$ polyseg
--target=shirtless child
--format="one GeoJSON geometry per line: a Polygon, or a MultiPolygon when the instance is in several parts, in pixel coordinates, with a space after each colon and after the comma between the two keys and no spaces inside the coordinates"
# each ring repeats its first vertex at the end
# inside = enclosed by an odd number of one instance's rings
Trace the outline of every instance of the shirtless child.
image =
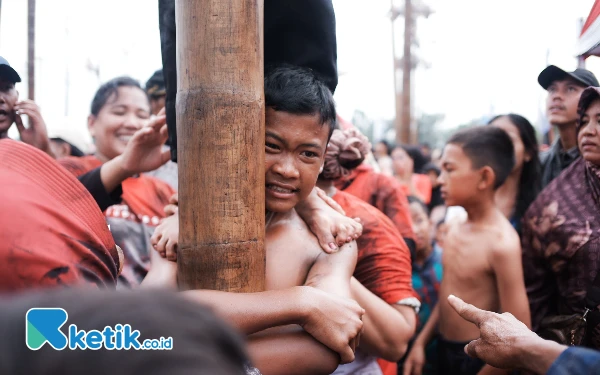
{"type": "Polygon", "coordinates": [[[424,348],[434,335],[437,325],[439,330],[438,353],[439,369],[445,374],[502,374],[508,372],[485,365],[482,361],[468,357],[464,352],[465,345],[480,336],[478,327],[461,319],[447,301],[448,295],[453,294],[481,309],[498,312],[509,312],[526,325],[530,326],[530,315],[522,271],[520,240],[515,230],[494,203],[494,192],[506,179],[514,165],[514,150],[510,137],[503,131],[489,127],[477,127],[456,133],[447,143],[442,158],[442,172],[439,178],[442,194],[448,206],[463,206],[469,216],[465,222],[448,222],[448,231],[442,255],[443,277],[439,293],[439,302],[433,310],[430,318],[416,340],[406,361],[404,374],[421,374],[423,353],[424,348]]]}
{"type": "MultiPolygon", "coordinates": [[[[356,264],[357,252],[355,241],[343,246],[338,252],[328,254],[321,250],[319,242],[293,208],[312,192],[323,164],[326,148],[335,123],[336,113],[331,92],[308,70],[291,67],[279,67],[270,71],[265,78],[266,126],[265,150],[266,172],[266,282],[267,292],[244,294],[205,290],[183,292],[191,299],[210,306],[221,316],[249,337],[249,352],[255,366],[264,374],[328,374],[334,371],[340,361],[344,363],[353,361],[357,338],[362,328],[361,318],[365,311],[350,298],[350,280],[356,264]]],[[[175,263],[167,262],[154,252],[152,268],[144,282],[147,287],[165,282],[165,274],[173,286],[175,263]]]]}

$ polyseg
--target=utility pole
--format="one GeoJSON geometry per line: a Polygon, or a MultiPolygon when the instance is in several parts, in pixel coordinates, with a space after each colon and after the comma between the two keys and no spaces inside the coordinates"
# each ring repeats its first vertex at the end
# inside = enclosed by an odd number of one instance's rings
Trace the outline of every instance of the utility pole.
{"type": "Polygon", "coordinates": [[[28,0],[28,96],[30,100],[35,100],[35,38],[36,0],[28,0]]]}
{"type": "Polygon", "coordinates": [[[178,140],[179,189],[179,211],[180,223],[178,261],[178,281],[182,289],[209,289],[236,292],[256,292],[265,290],[265,271],[266,262],[264,242],[265,227],[264,96],[263,0],[176,0],[177,81],[176,116],[178,140]]]}
{"type": "Polygon", "coordinates": [[[396,140],[397,144],[408,144],[416,142],[416,130],[412,125],[412,102],[411,98],[412,88],[412,72],[416,67],[420,60],[412,55],[412,47],[416,43],[416,18],[420,16],[428,17],[433,11],[419,0],[404,0],[404,6],[399,8],[394,5],[394,0],[391,0],[392,36],[394,64],[394,77],[396,101],[396,116],[395,120],[396,140]],[[403,57],[398,61],[395,50],[395,31],[394,22],[399,15],[404,15],[404,36],[403,57]],[[400,66],[402,70],[402,89],[399,90],[397,77],[400,66]]]}

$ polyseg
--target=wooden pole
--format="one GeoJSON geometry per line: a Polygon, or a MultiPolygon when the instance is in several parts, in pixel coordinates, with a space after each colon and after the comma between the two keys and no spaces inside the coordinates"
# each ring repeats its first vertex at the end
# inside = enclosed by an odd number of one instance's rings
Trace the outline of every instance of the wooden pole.
{"type": "Polygon", "coordinates": [[[411,0],[405,0],[404,21],[405,19],[404,38],[403,73],[402,84],[402,110],[400,140],[403,143],[407,144],[411,142],[411,85],[412,63],[411,49],[412,43],[412,7],[411,0]]]}
{"type": "Polygon", "coordinates": [[[28,96],[30,100],[35,100],[35,26],[36,0],[28,0],[28,96]]]}
{"type": "Polygon", "coordinates": [[[402,144],[402,124],[401,120],[402,106],[402,97],[400,89],[399,91],[398,78],[399,65],[396,50],[395,25],[395,21],[397,18],[397,12],[394,5],[394,0],[391,0],[391,5],[392,19],[391,23],[392,29],[392,42],[393,64],[394,83],[395,105],[395,112],[394,127],[396,131],[396,144],[402,144]]]}
{"type": "Polygon", "coordinates": [[[176,0],[178,90],[176,103],[178,143],[180,236],[178,254],[178,280],[183,289],[210,289],[241,292],[263,291],[265,287],[265,261],[264,238],[265,221],[264,122],[263,43],[263,0],[176,0]]]}

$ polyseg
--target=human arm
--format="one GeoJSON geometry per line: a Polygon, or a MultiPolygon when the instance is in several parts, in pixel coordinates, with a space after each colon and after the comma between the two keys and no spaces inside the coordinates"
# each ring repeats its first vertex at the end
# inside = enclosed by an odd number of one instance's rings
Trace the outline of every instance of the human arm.
{"type": "Polygon", "coordinates": [[[465,352],[472,357],[476,357],[497,368],[510,369],[521,369],[544,375],[556,360],[567,347],[551,341],[543,340],[510,313],[499,314],[478,309],[472,305],[466,303],[460,299],[451,295],[447,298],[449,303],[462,318],[477,325],[480,330],[480,338],[472,341],[465,347],[465,352]]]}
{"type": "Polygon", "coordinates": [[[315,187],[307,198],[303,201],[296,205],[295,209],[299,215],[318,239],[321,247],[325,252],[330,253],[336,251],[344,244],[353,241],[361,235],[362,231],[362,225],[355,219],[346,217],[341,208],[331,199],[326,200],[322,198],[324,194],[321,189],[315,187]]]}
{"type": "Polygon", "coordinates": [[[21,141],[39,149],[51,156],[52,158],[56,158],[50,147],[50,142],[45,121],[41,115],[39,106],[33,100],[26,99],[15,104],[14,109],[16,114],[15,117],[15,122],[21,141]],[[21,115],[27,115],[29,118],[29,127],[25,129],[21,115]]]}
{"type": "Polygon", "coordinates": [[[121,186],[119,185],[110,192],[107,191],[101,179],[101,167],[99,167],[77,177],[78,179],[90,193],[98,205],[101,211],[105,211],[110,206],[120,203],[123,192],[121,186]]]}
{"type": "Polygon", "coordinates": [[[436,334],[439,317],[439,304],[436,304],[431,313],[429,318],[416,338],[405,361],[403,375],[409,375],[413,374],[418,375],[422,374],[422,370],[425,363],[425,349],[428,344],[436,334]]]}
{"type": "Polygon", "coordinates": [[[414,333],[416,325],[416,314],[412,307],[397,304],[391,305],[386,302],[370,291],[357,280],[353,277],[351,280],[351,285],[352,297],[367,311],[363,317],[364,330],[362,334],[360,347],[368,353],[391,362],[398,362],[406,352],[407,345],[414,333]]]}
{"type": "Polygon", "coordinates": [[[297,326],[285,326],[263,331],[248,337],[247,343],[248,351],[254,366],[264,375],[279,375],[330,374],[335,371],[340,361],[339,355],[322,344],[301,328],[297,326]]]}
{"type": "Polygon", "coordinates": [[[128,143],[123,153],[103,164],[101,168],[101,176],[102,182],[107,192],[111,192],[126,179],[136,174],[156,169],[166,163],[169,159],[169,150],[163,150],[163,146],[167,138],[167,129],[165,115],[160,115],[153,118],[142,128],[136,132],[128,143]]]}

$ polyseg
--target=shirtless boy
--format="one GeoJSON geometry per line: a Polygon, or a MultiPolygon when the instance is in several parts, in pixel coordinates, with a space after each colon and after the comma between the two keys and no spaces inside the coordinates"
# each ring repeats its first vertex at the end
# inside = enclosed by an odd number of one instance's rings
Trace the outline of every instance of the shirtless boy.
{"type": "MultiPolygon", "coordinates": [[[[331,92],[308,70],[291,67],[279,67],[270,71],[265,78],[266,126],[265,150],[266,172],[266,280],[267,292],[244,294],[205,290],[184,292],[189,298],[212,307],[221,316],[249,337],[249,351],[254,365],[264,374],[328,374],[334,371],[339,362],[352,362],[358,334],[362,328],[363,309],[350,298],[350,280],[356,264],[357,253],[355,241],[345,245],[337,252],[328,254],[321,250],[319,242],[293,208],[312,192],[323,164],[326,148],[335,123],[336,113],[331,92]]],[[[153,251],[153,266],[144,283],[149,286],[163,283],[165,273],[173,283],[175,264],[164,260],[153,251]]]]}
{"type": "Polygon", "coordinates": [[[451,293],[482,309],[498,312],[509,312],[526,325],[530,326],[530,315],[523,277],[520,242],[518,235],[510,223],[494,204],[494,192],[506,179],[514,165],[514,150],[509,136],[500,129],[489,127],[476,127],[455,134],[447,143],[442,158],[442,172],[439,178],[444,198],[448,206],[462,206],[469,215],[465,222],[450,222],[442,256],[444,276],[441,283],[438,303],[426,325],[416,339],[405,364],[405,374],[420,374],[424,348],[434,335],[437,325],[439,330],[438,349],[439,370],[448,374],[501,374],[507,372],[485,365],[482,361],[468,357],[464,352],[465,345],[480,336],[478,327],[461,319],[446,300],[451,293]]]}

